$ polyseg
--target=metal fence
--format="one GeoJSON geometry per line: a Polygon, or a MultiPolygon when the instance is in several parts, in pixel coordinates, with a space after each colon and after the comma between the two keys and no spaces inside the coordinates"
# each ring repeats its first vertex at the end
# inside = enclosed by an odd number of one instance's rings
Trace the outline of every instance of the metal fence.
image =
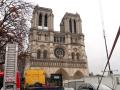
{"type": "Polygon", "coordinates": [[[29,87],[27,88],[23,89],[25,90],[64,90],[64,88],[62,87],[29,87]]]}
{"type": "Polygon", "coordinates": [[[84,81],[70,81],[66,83],[64,83],[64,87],[73,88],[75,89],[73,90],[77,90],[80,85],[84,83],[84,81]]]}

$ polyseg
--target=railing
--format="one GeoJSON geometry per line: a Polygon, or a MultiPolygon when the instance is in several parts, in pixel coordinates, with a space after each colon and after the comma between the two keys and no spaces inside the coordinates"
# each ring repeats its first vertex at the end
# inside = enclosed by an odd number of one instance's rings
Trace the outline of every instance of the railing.
{"type": "Polygon", "coordinates": [[[31,59],[31,66],[38,67],[38,66],[47,67],[65,67],[69,68],[67,67],[76,68],[87,68],[87,62],[82,60],[83,61],[78,61],[64,60],[58,60],[52,59],[54,60],[48,59],[43,59],[45,60],[41,59],[31,59]]]}
{"type": "Polygon", "coordinates": [[[25,88],[25,90],[64,90],[64,88],[62,87],[27,87],[29,88],[25,88]]]}

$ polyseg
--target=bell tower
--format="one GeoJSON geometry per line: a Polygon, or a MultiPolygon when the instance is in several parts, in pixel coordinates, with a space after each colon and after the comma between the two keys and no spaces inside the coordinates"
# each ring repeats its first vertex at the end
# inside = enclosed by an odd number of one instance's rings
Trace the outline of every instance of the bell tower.
{"type": "Polygon", "coordinates": [[[81,22],[82,22],[80,17],[79,14],[75,13],[77,14],[67,13],[66,13],[63,18],[60,24],[60,31],[63,32],[68,33],[81,34],[82,32],[82,27],[81,22]]]}
{"type": "Polygon", "coordinates": [[[52,9],[48,8],[38,7],[40,6],[35,6],[33,13],[32,22],[31,21],[32,28],[36,28],[42,30],[40,29],[46,30],[53,31],[54,27],[53,29],[54,26],[53,25],[53,20],[54,16],[52,12],[52,9]]]}

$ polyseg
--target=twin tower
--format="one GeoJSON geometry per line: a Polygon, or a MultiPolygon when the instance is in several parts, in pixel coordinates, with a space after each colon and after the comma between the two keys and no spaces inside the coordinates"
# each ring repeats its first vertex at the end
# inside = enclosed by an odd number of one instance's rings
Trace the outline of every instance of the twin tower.
{"type": "Polygon", "coordinates": [[[61,21],[60,26],[60,31],[54,31],[54,16],[52,12],[52,9],[35,6],[33,13],[31,24],[31,28],[29,36],[29,44],[30,58],[27,59],[25,65],[25,69],[34,68],[42,69],[45,70],[47,76],[48,76],[49,78],[50,74],[57,73],[62,74],[64,80],[69,79],[75,79],[80,78],[84,76],[88,76],[88,66],[86,53],[85,51],[84,36],[82,32],[81,19],[79,15],[79,14],[66,13],[61,21]]]}
{"type": "MultiPolygon", "coordinates": [[[[38,27],[38,29],[42,29],[50,31],[54,31],[54,16],[52,12],[52,9],[45,8],[36,6],[33,12],[32,25],[32,27],[38,27]]],[[[63,18],[60,24],[60,32],[63,33],[71,33],[78,34],[82,34],[81,22],[81,18],[80,18],[79,14],[66,13],[63,18]]]]}

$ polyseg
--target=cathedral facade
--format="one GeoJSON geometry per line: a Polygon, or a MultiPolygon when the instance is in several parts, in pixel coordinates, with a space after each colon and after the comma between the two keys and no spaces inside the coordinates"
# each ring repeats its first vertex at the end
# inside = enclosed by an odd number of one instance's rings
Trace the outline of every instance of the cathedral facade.
{"type": "Polygon", "coordinates": [[[32,68],[44,69],[48,77],[49,76],[51,75],[49,74],[58,73],[62,74],[64,80],[65,79],[75,79],[80,78],[84,76],[88,76],[89,73],[88,70],[87,56],[86,56],[84,40],[84,36],[82,32],[81,19],[79,15],[79,14],[66,13],[62,19],[60,25],[60,31],[54,31],[54,16],[52,12],[52,9],[35,6],[33,13],[31,24],[31,28],[29,36],[29,46],[30,56],[26,61],[25,69],[32,68]]]}

